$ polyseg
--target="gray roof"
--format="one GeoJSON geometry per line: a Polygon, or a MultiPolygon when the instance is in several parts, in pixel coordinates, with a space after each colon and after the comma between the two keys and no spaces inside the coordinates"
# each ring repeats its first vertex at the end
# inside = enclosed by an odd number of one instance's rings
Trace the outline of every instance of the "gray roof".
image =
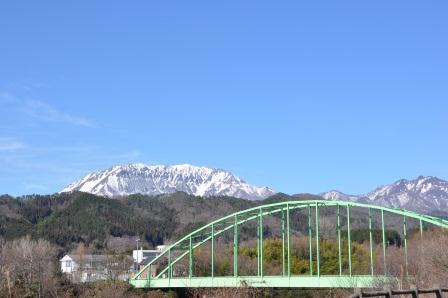
{"type": "Polygon", "coordinates": [[[73,254],[68,254],[69,257],[73,260],[77,262],[79,262],[81,259],[86,262],[89,261],[98,262],[102,262],[107,261],[110,256],[106,255],[95,255],[87,254],[83,255],[73,254]]]}
{"type": "Polygon", "coordinates": [[[115,261],[115,262],[120,260],[127,259],[131,262],[133,261],[132,257],[125,255],[98,255],[86,254],[81,256],[78,254],[67,254],[74,262],[78,263],[82,262],[86,264],[91,263],[106,263],[111,261],[115,261]]]}

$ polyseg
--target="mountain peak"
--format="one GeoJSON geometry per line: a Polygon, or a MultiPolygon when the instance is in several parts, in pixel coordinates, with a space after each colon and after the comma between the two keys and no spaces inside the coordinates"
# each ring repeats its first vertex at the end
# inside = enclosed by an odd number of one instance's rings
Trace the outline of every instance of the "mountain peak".
{"type": "Polygon", "coordinates": [[[140,163],[114,166],[108,169],[98,172],[89,174],[65,188],[61,192],[81,191],[109,197],[123,196],[138,193],[142,194],[155,195],[182,191],[189,194],[207,197],[212,196],[232,196],[247,199],[263,199],[274,194],[273,190],[267,187],[258,187],[250,185],[240,178],[225,170],[221,169],[194,166],[189,164],[169,165],[147,165],[140,163]]]}
{"type": "Polygon", "coordinates": [[[320,195],[327,200],[342,200],[360,202],[367,202],[372,204],[406,209],[420,212],[429,213],[439,210],[448,210],[448,181],[443,180],[434,176],[418,176],[417,178],[409,180],[405,179],[401,179],[391,184],[380,186],[366,194],[358,195],[348,195],[341,192],[330,191],[320,195]]]}
{"type": "Polygon", "coordinates": [[[356,201],[358,197],[357,196],[349,195],[337,190],[331,190],[329,191],[324,193],[318,194],[322,197],[327,200],[341,200],[352,201],[356,201]]]}

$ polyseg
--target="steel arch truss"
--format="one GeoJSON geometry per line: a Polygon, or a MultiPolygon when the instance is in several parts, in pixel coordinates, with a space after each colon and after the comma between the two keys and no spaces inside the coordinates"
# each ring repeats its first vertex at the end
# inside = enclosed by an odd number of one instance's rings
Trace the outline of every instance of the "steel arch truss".
{"type": "Polygon", "coordinates": [[[240,286],[265,287],[370,287],[379,281],[390,278],[386,271],[386,241],[385,214],[392,214],[402,217],[404,244],[403,243],[407,266],[408,233],[406,220],[411,218],[417,220],[419,224],[420,235],[423,235],[423,224],[430,224],[443,228],[448,228],[448,221],[438,218],[400,209],[382,207],[360,203],[340,201],[306,200],[283,202],[264,205],[234,213],[212,222],[190,233],[170,246],[160,255],[151,261],[133,277],[128,281],[134,286],[140,288],[200,287],[236,287],[240,286]],[[319,209],[329,206],[335,207],[334,211],[337,215],[337,230],[339,274],[335,275],[325,275],[321,274],[319,246],[319,209]],[[368,211],[368,226],[370,241],[370,274],[360,275],[353,274],[352,269],[350,218],[350,210],[354,207],[358,207],[368,211]],[[308,221],[310,254],[310,269],[308,275],[291,275],[291,211],[304,208],[308,210],[308,221]],[[269,215],[276,215],[281,217],[282,243],[282,274],[274,276],[264,275],[263,270],[263,220],[269,215]],[[257,221],[257,274],[253,276],[241,276],[238,271],[238,227],[250,221],[257,221]],[[233,232],[233,274],[229,276],[217,276],[214,267],[216,250],[215,245],[216,237],[228,231],[233,232]],[[373,264],[374,260],[372,233],[372,214],[375,209],[381,216],[382,249],[384,264],[384,274],[374,274],[373,264]],[[193,276],[194,250],[207,243],[212,248],[210,257],[211,267],[210,275],[205,277],[193,276]],[[341,257],[341,213],[343,209],[346,216],[348,251],[348,273],[343,272],[341,257]],[[173,275],[173,268],[180,262],[187,263],[185,276],[179,277],[173,275]],[[312,260],[312,245],[315,245],[315,254],[312,260]],[[314,235],[311,234],[314,226],[314,235]]]}

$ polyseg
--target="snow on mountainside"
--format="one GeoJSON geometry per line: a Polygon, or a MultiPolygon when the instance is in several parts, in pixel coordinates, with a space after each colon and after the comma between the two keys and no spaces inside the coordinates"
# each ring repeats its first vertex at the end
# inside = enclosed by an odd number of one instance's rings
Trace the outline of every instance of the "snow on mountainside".
{"type": "Polygon", "coordinates": [[[224,170],[193,166],[189,164],[168,166],[160,165],[150,166],[142,164],[129,164],[131,165],[115,166],[103,171],[89,174],[80,180],[70,185],[60,192],[80,191],[109,197],[122,196],[138,193],[152,195],[171,193],[178,191],[182,191],[194,195],[207,197],[212,196],[230,196],[253,200],[266,198],[276,193],[271,189],[267,187],[257,187],[250,185],[238,177],[229,172],[224,170]]]}
{"type": "Polygon", "coordinates": [[[320,194],[324,199],[329,200],[337,200],[350,201],[357,202],[359,197],[354,195],[348,195],[343,193],[336,190],[331,190],[331,191],[324,193],[320,194]]]}
{"type": "Polygon", "coordinates": [[[350,195],[337,191],[330,191],[319,195],[328,200],[342,200],[358,202],[364,202],[389,207],[393,207],[427,213],[432,213],[437,211],[441,212],[448,213],[448,181],[443,180],[436,177],[428,176],[421,176],[416,179],[412,180],[401,179],[392,184],[379,187],[369,193],[362,195],[350,195]]]}

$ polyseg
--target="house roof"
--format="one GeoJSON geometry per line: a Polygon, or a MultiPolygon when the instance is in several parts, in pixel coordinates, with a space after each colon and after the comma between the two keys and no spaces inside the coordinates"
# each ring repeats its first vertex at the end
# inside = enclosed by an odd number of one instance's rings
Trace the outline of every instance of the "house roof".
{"type": "MultiPolygon", "coordinates": [[[[69,257],[72,261],[80,263],[82,259],[82,261],[87,262],[105,262],[112,259],[114,257],[118,257],[120,256],[108,255],[98,255],[86,254],[82,255],[76,254],[68,254],[63,257],[60,261],[66,261],[69,257]]],[[[125,258],[133,260],[132,259],[132,257],[128,256],[124,256],[125,258]]]]}
{"type": "Polygon", "coordinates": [[[82,255],[74,254],[66,254],[60,261],[68,260],[67,259],[68,256],[72,261],[79,262],[83,261],[86,262],[104,262],[108,260],[109,256],[107,255],[98,255],[86,254],[82,255]]]}

